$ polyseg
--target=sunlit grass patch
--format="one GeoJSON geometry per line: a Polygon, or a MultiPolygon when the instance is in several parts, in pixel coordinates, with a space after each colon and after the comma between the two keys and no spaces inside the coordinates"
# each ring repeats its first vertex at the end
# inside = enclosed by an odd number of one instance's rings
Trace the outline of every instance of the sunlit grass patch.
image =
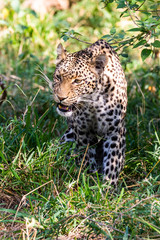
{"type": "MultiPolygon", "coordinates": [[[[141,238],[148,236],[158,236],[159,232],[159,183],[158,176],[151,176],[156,169],[156,164],[154,169],[150,169],[147,178],[141,176],[139,181],[135,178],[133,181],[134,173],[130,174],[129,180],[122,172],[117,190],[111,190],[107,184],[100,180],[98,175],[88,175],[84,170],[79,174],[79,168],[76,168],[74,151],[68,160],[68,152],[70,148],[67,144],[59,147],[58,140],[50,140],[42,145],[40,140],[40,146],[31,146],[25,143],[28,139],[24,131],[18,146],[16,153],[11,150],[5,153],[1,151],[1,156],[2,160],[1,165],[2,187],[3,193],[1,196],[1,221],[3,228],[3,236],[6,236],[5,228],[11,230],[9,234],[13,234],[25,239],[30,238],[34,236],[34,239],[41,237],[48,239],[56,239],[56,236],[64,237],[64,239],[81,238],[87,239],[92,237],[102,239],[107,238],[112,239],[116,238],[123,239],[126,235],[128,239],[141,238]],[[5,200],[10,198],[10,201],[5,200]]],[[[151,154],[156,158],[158,166],[158,159],[159,145],[156,145],[155,149],[151,154]]],[[[15,122],[12,123],[15,134],[16,129],[23,128],[23,124],[15,122]]],[[[135,177],[139,172],[139,167],[135,168],[135,177]]],[[[12,144],[16,146],[18,142],[12,141],[12,144]]],[[[130,162],[127,168],[132,167],[132,162],[130,162]]],[[[41,137],[41,133],[37,133],[37,137],[41,137]]],[[[157,138],[156,144],[160,144],[157,138]]],[[[150,157],[150,153],[148,153],[148,158],[150,157]]]]}

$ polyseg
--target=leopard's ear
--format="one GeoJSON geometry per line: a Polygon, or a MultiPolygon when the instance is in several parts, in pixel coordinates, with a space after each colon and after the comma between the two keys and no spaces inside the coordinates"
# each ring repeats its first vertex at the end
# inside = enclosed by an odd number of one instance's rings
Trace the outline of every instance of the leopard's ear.
{"type": "Polygon", "coordinates": [[[100,74],[104,71],[104,69],[107,64],[108,60],[106,55],[105,54],[101,54],[93,58],[91,62],[92,67],[92,71],[93,69],[95,73],[100,74]]]}
{"type": "Polygon", "coordinates": [[[57,55],[56,64],[60,63],[61,61],[65,59],[67,54],[66,55],[67,51],[62,47],[64,46],[60,43],[57,48],[57,55]]]}

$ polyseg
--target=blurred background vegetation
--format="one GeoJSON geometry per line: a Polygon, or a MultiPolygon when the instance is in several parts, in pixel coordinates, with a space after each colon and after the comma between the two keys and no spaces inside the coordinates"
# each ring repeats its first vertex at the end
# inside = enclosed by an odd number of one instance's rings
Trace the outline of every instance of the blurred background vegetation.
{"type": "MultiPolygon", "coordinates": [[[[157,207],[153,215],[149,217],[151,202],[147,202],[148,205],[138,205],[133,218],[124,214],[120,217],[124,221],[119,221],[119,213],[124,207],[128,207],[143,198],[159,195],[160,143],[160,37],[160,0],[154,0],[104,0],[100,1],[90,0],[73,1],[65,0],[28,0],[24,1],[18,0],[0,0],[0,79],[3,83],[7,92],[7,96],[0,107],[0,170],[1,174],[0,203],[3,210],[1,219],[2,227],[0,225],[4,239],[13,239],[6,235],[5,228],[13,233],[17,229],[16,233],[22,240],[22,230],[25,224],[30,224],[31,218],[36,219],[28,233],[23,233],[23,239],[52,239],[56,236],[69,234],[70,231],[81,228],[80,223],[86,229],[84,236],[103,236],[99,239],[134,239],[133,236],[149,237],[147,239],[158,239],[160,231],[158,221],[157,207]],[[56,47],[60,41],[71,52],[80,50],[88,46],[85,42],[93,43],[100,38],[104,38],[118,52],[128,83],[128,109],[126,118],[127,132],[127,141],[126,164],[120,178],[119,190],[123,186],[128,193],[121,192],[120,198],[107,197],[101,193],[107,187],[99,184],[94,189],[95,179],[86,180],[84,175],[80,176],[80,186],[75,187],[78,171],[73,164],[75,158],[74,154],[67,163],[66,158],[66,150],[69,151],[68,146],[58,148],[58,140],[66,127],[66,121],[59,117],[55,110],[52,94],[40,71],[44,73],[52,80],[55,67],[56,47]],[[16,221],[14,218],[21,197],[27,193],[30,198],[16,221]],[[97,210],[91,222],[85,225],[83,216],[89,212],[91,216],[96,205],[97,210]],[[114,226],[118,231],[109,228],[111,232],[103,228],[104,220],[112,224],[113,219],[117,219],[114,226]],[[97,221],[98,211],[104,207],[106,211],[115,211],[113,215],[100,215],[97,221]],[[48,181],[53,181],[52,186],[47,185],[40,191],[34,190],[48,181]],[[68,221],[68,216],[82,212],[81,220],[76,220],[73,216],[68,221]],[[129,191],[132,185],[136,187],[136,191],[129,191]],[[78,200],[83,194],[83,204],[78,200]],[[95,206],[88,211],[89,204],[95,206]],[[143,221],[138,218],[139,214],[143,216],[143,221]],[[14,227],[8,224],[14,220],[14,227]],[[28,193],[33,190],[34,196],[28,193]],[[101,223],[99,228],[96,221],[101,223]],[[115,203],[110,205],[110,200],[115,203]],[[70,198],[74,198],[72,204],[70,198]],[[62,227],[61,221],[65,223],[62,227]],[[112,208],[115,204],[116,208],[112,208]]],[[[74,235],[74,239],[92,239],[90,238],[79,238],[74,235]]],[[[4,92],[4,88],[0,92],[1,97],[4,92]]],[[[154,200],[159,204],[159,199],[154,200]]]]}

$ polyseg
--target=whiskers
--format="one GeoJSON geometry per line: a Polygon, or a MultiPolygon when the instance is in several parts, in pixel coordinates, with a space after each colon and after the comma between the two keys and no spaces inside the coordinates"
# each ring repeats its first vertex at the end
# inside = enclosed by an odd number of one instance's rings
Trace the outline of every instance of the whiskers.
{"type": "Polygon", "coordinates": [[[73,103],[72,105],[78,110],[80,110],[77,105],[73,103]]]}
{"type": "Polygon", "coordinates": [[[35,75],[41,76],[40,77],[45,80],[48,84],[50,89],[53,90],[53,83],[52,82],[42,70],[39,65],[37,69],[37,70],[39,73],[35,75]]]}
{"type": "Polygon", "coordinates": [[[76,103],[72,103],[73,106],[78,110],[82,109],[81,108],[84,104],[84,102],[91,103],[95,102],[94,101],[93,99],[85,97],[79,97],[76,103]]]}
{"type": "Polygon", "coordinates": [[[93,103],[95,101],[93,99],[89,98],[82,96],[84,97],[79,97],[77,102],[80,103],[80,102],[84,102],[93,103]]]}

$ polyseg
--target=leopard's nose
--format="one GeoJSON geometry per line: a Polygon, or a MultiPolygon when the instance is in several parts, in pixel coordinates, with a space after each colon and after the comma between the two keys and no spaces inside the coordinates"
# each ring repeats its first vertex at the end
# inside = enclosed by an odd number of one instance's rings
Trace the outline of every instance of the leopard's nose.
{"type": "Polygon", "coordinates": [[[62,97],[58,96],[58,97],[61,103],[63,101],[68,97],[62,97]]]}

